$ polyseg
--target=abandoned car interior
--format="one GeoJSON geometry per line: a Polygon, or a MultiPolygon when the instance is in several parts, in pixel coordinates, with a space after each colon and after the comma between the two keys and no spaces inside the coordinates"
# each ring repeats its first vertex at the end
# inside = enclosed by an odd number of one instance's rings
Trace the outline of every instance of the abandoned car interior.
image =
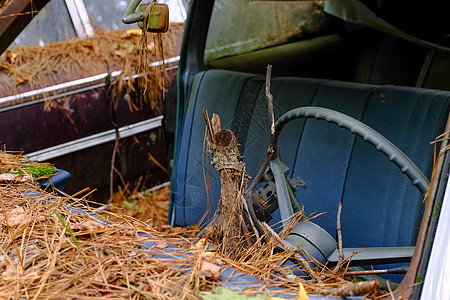
{"type": "Polygon", "coordinates": [[[447,153],[450,127],[450,21],[442,1],[370,0],[266,0],[120,1],[102,10],[96,0],[0,0],[0,139],[3,148],[0,159],[2,242],[0,295],[11,298],[86,298],[93,297],[169,299],[276,299],[320,299],[337,298],[364,299],[450,299],[447,264],[449,260],[447,183],[450,161],[447,153]],[[49,268],[36,257],[45,257],[29,243],[50,237],[50,232],[31,238],[33,230],[43,232],[59,225],[52,242],[60,241],[49,268]],[[31,175],[29,165],[54,166],[48,175],[31,175]],[[163,189],[166,196],[163,202],[140,200],[163,189]],[[63,41],[47,31],[53,27],[65,28],[63,41]],[[46,9],[67,19],[39,18],[46,9]],[[85,285],[67,278],[72,273],[91,282],[85,285]],[[70,257],[71,267],[57,263],[70,257]],[[15,289],[5,288],[18,281],[15,289]],[[13,216],[25,216],[18,222],[13,216]]]}

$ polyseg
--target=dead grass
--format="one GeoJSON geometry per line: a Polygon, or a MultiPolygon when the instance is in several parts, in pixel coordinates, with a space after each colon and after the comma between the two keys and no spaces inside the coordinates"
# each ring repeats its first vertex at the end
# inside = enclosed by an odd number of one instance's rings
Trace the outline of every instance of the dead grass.
{"type": "MultiPolygon", "coordinates": [[[[99,297],[115,299],[150,297],[161,299],[172,299],[176,298],[197,299],[196,291],[185,284],[189,275],[182,272],[190,267],[190,260],[176,260],[177,265],[173,265],[172,258],[156,259],[152,256],[162,253],[160,248],[154,247],[146,249],[137,247],[141,242],[152,240],[159,240],[155,237],[143,237],[139,234],[146,233],[155,236],[160,235],[145,224],[133,219],[123,218],[121,222],[106,224],[105,219],[74,213],[72,207],[90,210],[77,200],[70,207],[63,203],[68,199],[47,195],[40,195],[34,198],[24,197],[24,193],[32,187],[28,186],[1,186],[2,212],[4,216],[0,238],[1,250],[0,262],[2,271],[0,282],[0,295],[5,298],[47,299],[45,298],[84,299],[99,297]],[[22,207],[21,223],[16,222],[11,226],[11,212],[17,207],[22,207]]],[[[169,242],[174,238],[166,235],[163,240],[169,242]]],[[[181,249],[175,255],[186,255],[185,251],[181,249]]]]}
{"type": "Polygon", "coordinates": [[[167,186],[157,190],[149,192],[144,191],[142,192],[134,191],[131,196],[126,194],[127,189],[122,189],[115,193],[109,203],[111,206],[110,211],[119,214],[125,214],[142,221],[146,222],[152,226],[162,226],[167,224],[168,216],[170,191],[170,187],[167,186]]]}
{"type": "Polygon", "coordinates": [[[7,77],[0,76],[0,83],[3,87],[0,91],[0,97],[12,95],[86,77],[113,71],[122,71],[116,82],[111,83],[112,100],[123,93],[131,93],[144,84],[143,93],[139,95],[137,103],[129,109],[137,109],[145,103],[154,108],[159,108],[162,93],[167,89],[168,80],[162,67],[150,68],[149,63],[160,60],[163,56],[170,57],[178,55],[180,50],[181,36],[184,29],[184,23],[171,23],[168,33],[157,35],[148,34],[142,35],[140,30],[99,31],[92,37],[84,39],[76,39],[39,46],[20,46],[6,51],[0,57],[0,71],[7,75],[7,77]],[[139,77],[133,76],[141,73],[145,74],[139,77]]]}
{"type": "Polygon", "coordinates": [[[5,171],[10,169],[14,169],[20,167],[21,163],[25,158],[25,157],[21,155],[16,153],[16,154],[13,153],[0,150],[0,172],[5,171]]]}
{"type": "Polygon", "coordinates": [[[33,179],[34,176],[37,179],[45,179],[51,177],[51,173],[54,171],[54,167],[48,163],[43,163],[33,162],[24,156],[20,154],[15,154],[8,152],[0,150],[0,182],[20,182],[29,181],[33,179]]]}
{"type": "MultiPolygon", "coordinates": [[[[302,285],[309,294],[333,294],[340,288],[352,285],[339,273],[333,274],[326,268],[322,266],[315,269],[316,274],[324,279],[320,284],[294,275],[291,268],[284,265],[290,256],[288,252],[273,252],[279,241],[268,235],[261,237],[264,243],[257,242],[237,259],[231,259],[219,253],[220,245],[212,245],[208,237],[202,236],[198,227],[176,231],[168,229],[165,224],[169,187],[150,193],[138,193],[127,200],[136,199],[143,210],[132,213],[145,221],[131,217],[122,210],[99,212],[88,206],[84,197],[76,198],[69,195],[61,196],[41,192],[34,180],[16,184],[0,183],[0,299],[200,299],[200,294],[212,293],[212,287],[224,285],[218,279],[226,269],[233,268],[262,280],[262,284],[252,285],[240,292],[249,295],[267,293],[267,288],[274,286],[283,288],[279,293],[293,297],[298,295],[302,285]],[[158,217],[164,209],[163,219],[158,217]]],[[[12,163],[20,161],[21,157],[9,153],[8,160],[12,163]]],[[[287,228],[279,234],[283,238],[290,232],[287,228]]],[[[302,218],[294,217],[290,228],[302,218]]],[[[237,276],[239,272],[235,271],[232,276],[237,276]]]]}
{"type": "MultiPolygon", "coordinates": [[[[11,299],[88,299],[101,297],[107,299],[142,299],[151,297],[157,299],[199,299],[199,290],[208,290],[213,284],[221,285],[214,280],[220,275],[206,275],[204,265],[220,263],[228,264],[227,260],[219,257],[200,246],[194,247],[194,239],[183,237],[178,234],[158,232],[146,223],[124,215],[120,216],[107,213],[101,217],[82,212],[95,212],[84,204],[82,199],[75,199],[40,193],[31,198],[29,193],[37,189],[33,183],[26,184],[0,185],[0,192],[2,221],[0,232],[0,298],[11,299]],[[164,257],[157,257],[169,244],[180,246],[164,257]],[[153,247],[139,247],[142,242],[155,242],[153,247]],[[115,223],[108,222],[109,217],[114,217],[115,223]]],[[[257,293],[250,288],[248,293],[257,293]]]]}

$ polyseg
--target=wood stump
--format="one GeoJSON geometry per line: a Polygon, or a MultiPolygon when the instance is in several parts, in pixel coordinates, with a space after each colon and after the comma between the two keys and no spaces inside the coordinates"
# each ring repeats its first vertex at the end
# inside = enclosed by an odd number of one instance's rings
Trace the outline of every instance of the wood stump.
{"type": "Polygon", "coordinates": [[[232,131],[226,129],[217,131],[214,135],[214,143],[210,143],[209,150],[211,153],[211,164],[218,170],[221,183],[221,194],[219,206],[219,226],[221,233],[222,241],[221,246],[223,254],[232,257],[237,257],[245,245],[248,244],[249,235],[248,230],[242,215],[244,206],[243,201],[244,190],[247,185],[248,180],[248,176],[245,170],[245,164],[243,161],[238,149],[238,143],[234,134],[232,131]]]}

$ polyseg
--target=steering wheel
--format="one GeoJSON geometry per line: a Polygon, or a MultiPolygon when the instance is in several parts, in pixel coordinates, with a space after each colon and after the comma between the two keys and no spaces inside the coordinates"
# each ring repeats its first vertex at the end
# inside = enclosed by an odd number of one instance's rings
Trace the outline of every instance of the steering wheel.
{"type": "Polygon", "coordinates": [[[377,150],[385,155],[392,162],[410,179],[412,183],[420,192],[424,197],[429,185],[429,181],[421,171],[403,152],[387,139],[375,130],[356,119],[342,113],[327,108],[310,106],[308,107],[302,107],[294,109],[284,114],[275,124],[274,158],[278,158],[278,138],[281,131],[287,123],[295,119],[302,118],[312,118],[329,122],[337,125],[348,130],[374,146],[377,150]]]}
{"type": "MultiPolygon", "coordinates": [[[[378,132],[358,120],[339,112],[327,108],[310,106],[293,109],[279,118],[275,125],[274,152],[269,164],[275,182],[278,204],[284,228],[288,225],[286,220],[295,213],[294,208],[298,202],[286,177],[289,168],[282,163],[279,157],[278,141],[281,131],[288,122],[300,118],[313,118],[335,124],[350,131],[372,145],[392,162],[407,176],[424,197],[428,189],[429,181],[416,165],[398,148],[378,132]]],[[[302,244],[302,249],[306,247],[309,253],[319,261],[323,262],[336,260],[337,254],[337,246],[335,240],[323,229],[311,221],[299,223],[291,232],[287,239],[291,245],[302,244]]],[[[363,264],[406,262],[411,258],[414,247],[391,247],[382,249],[359,248],[363,251],[352,258],[352,262],[363,264]]],[[[254,213],[250,211],[251,217],[254,218],[254,213]]],[[[256,175],[255,180],[259,180],[256,175]]],[[[263,171],[264,166],[259,172],[263,171]]]]}

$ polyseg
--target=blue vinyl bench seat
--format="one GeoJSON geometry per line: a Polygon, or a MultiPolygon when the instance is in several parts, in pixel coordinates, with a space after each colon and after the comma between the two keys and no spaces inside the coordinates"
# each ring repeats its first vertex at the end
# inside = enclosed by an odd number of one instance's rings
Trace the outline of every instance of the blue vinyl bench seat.
{"type": "MultiPolygon", "coordinates": [[[[341,220],[344,247],[409,246],[414,245],[420,225],[423,208],[422,197],[406,176],[382,154],[373,147],[351,133],[332,124],[312,119],[300,119],[287,124],[280,137],[280,153],[282,161],[289,167],[291,177],[300,176],[309,186],[297,191],[297,197],[304,206],[306,213],[326,213],[313,220],[335,237],[338,202],[342,201],[343,208],[341,220]]],[[[223,127],[235,131],[249,176],[254,176],[264,161],[269,141],[269,125],[264,89],[265,77],[256,75],[222,70],[209,70],[196,75],[190,94],[181,135],[180,148],[177,154],[172,175],[171,216],[171,225],[188,226],[199,222],[207,210],[207,195],[204,178],[208,167],[204,154],[205,123],[202,113],[202,103],[211,115],[215,113],[220,116],[223,127]]],[[[360,84],[318,79],[274,77],[271,86],[274,102],[275,120],[291,109],[304,106],[319,106],[339,111],[359,120],[381,133],[398,147],[430,178],[433,165],[433,145],[429,143],[443,132],[449,108],[450,92],[407,87],[360,84]]],[[[220,198],[220,182],[216,171],[212,169],[210,182],[212,192],[209,196],[213,214],[220,198]]]]}

